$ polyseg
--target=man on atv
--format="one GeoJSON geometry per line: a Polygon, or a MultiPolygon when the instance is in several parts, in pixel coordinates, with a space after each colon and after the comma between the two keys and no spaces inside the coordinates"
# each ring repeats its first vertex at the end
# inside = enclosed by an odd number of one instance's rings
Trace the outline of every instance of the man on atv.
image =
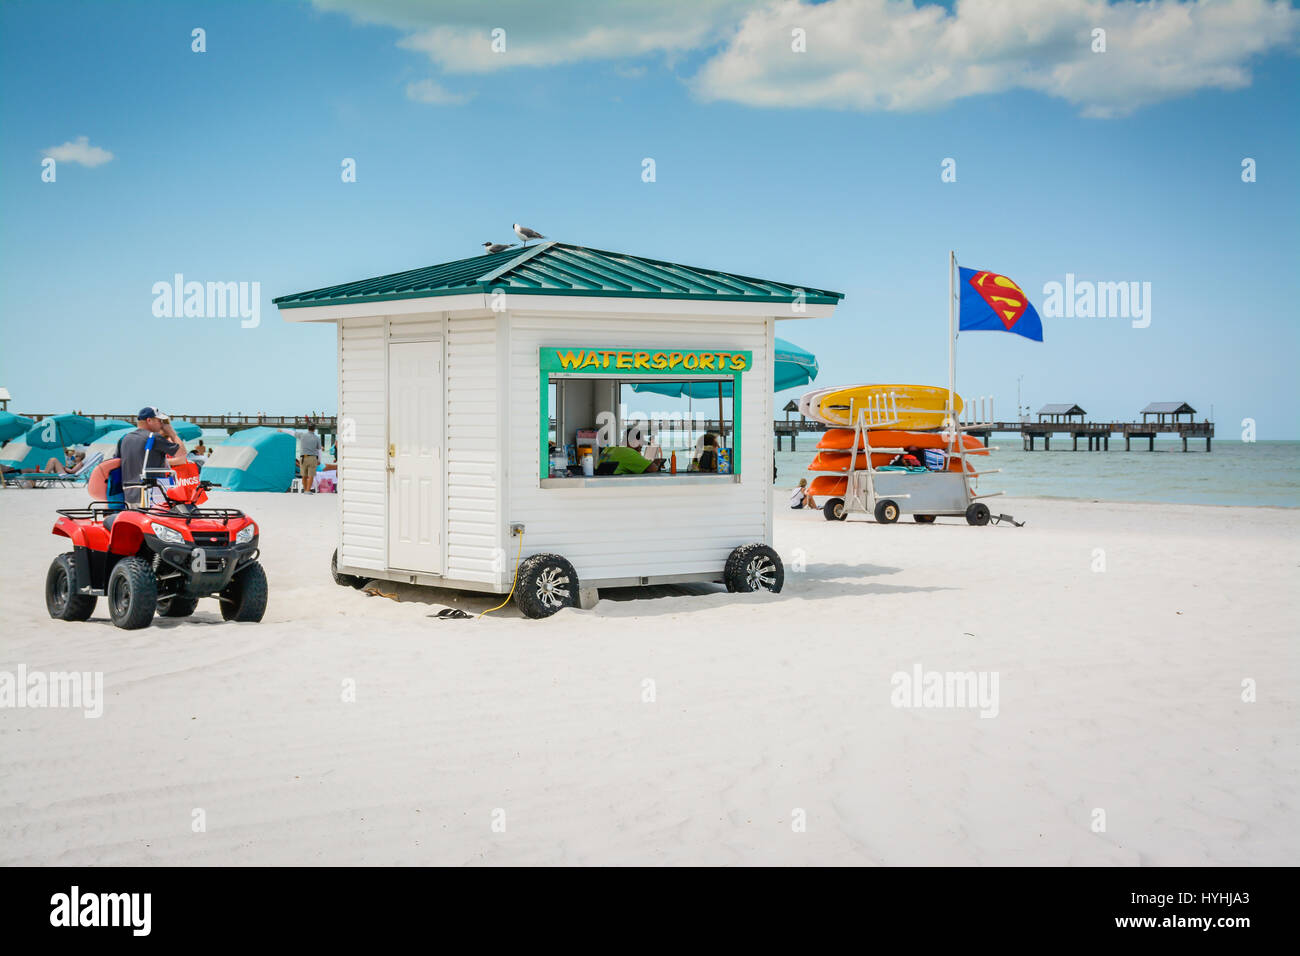
{"type": "Polygon", "coordinates": [[[151,485],[146,483],[145,478],[167,468],[169,464],[185,460],[185,448],[171,424],[169,417],[150,405],[141,409],[137,417],[138,428],[124,436],[119,442],[116,456],[120,461],[121,477],[126,507],[130,509],[148,509],[152,502],[151,485]]]}

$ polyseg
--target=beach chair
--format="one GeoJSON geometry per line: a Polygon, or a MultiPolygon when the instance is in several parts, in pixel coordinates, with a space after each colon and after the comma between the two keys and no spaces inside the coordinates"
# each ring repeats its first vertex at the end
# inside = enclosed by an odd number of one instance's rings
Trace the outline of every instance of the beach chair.
{"type": "Polygon", "coordinates": [[[84,486],[93,470],[104,460],[103,452],[97,452],[86,456],[82,463],[75,472],[64,474],[30,473],[12,476],[17,479],[31,481],[35,487],[53,487],[66,486],[77,487],[84,486]]]}

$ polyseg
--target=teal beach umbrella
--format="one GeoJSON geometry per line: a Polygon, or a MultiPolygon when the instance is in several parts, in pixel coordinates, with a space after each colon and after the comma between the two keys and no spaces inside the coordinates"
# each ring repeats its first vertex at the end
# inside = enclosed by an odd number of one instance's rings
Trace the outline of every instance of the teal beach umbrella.
{"type": "Polygon", "coordinates": [[[48,417],[34,423],[26,432],[26,440],[29,447],[49,449],[85,443],[93,438],[95,423],[93,419],[73,414],[63,414],[48,417]]]}
{"type": "MultiPolygon", "coordinates": [[[[775,346],[774,391],[780,391],[806,384],[814,380],[819,370],[815,356],[806,350],[784,339],[776,338],[775,346]]],[[[653,382],[632,384],[633,390],[639,393],[645,392],[677,397],[689,396],[695,398],[727,397],[731,395],[731,383],[726,381],[679,382],[661,384],[653,382]]]]}
{"type": "Polygon", "coordinates": [[[184,420],[173,420],[172,425],[178,436],[182,441],[189,441],[201,438],[202,430],[199,426],[184,420]]]}
{"type": "Polygon", "coordinates": [[[35,423],[33,419],[6,411],[0,411],[0,444],[4,443],[23,434],[35,423]]]}
{"type": "Polygon", "coordinates": [[[107,433],[123,429],[134,429],[136,426],[130,423],[119,420],[96,420],[94,430],[91,440],[92,443],[97,441],[107,433]]]}

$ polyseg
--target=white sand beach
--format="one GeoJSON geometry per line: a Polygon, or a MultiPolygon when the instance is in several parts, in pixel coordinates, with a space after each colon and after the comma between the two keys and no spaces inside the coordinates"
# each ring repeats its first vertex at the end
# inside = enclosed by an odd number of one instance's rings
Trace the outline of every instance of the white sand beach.
{"type": "MultiPolygon", "coordinates": [[[[327,571],[335,535],[335,496],[221,495],[258,519],[272,602],[261,625],[225,624],[210,599],[192,617],[129,633],[112,627],[102,603],[89,623],[50,621],[41,593],[47,566],[66,542],[49,534],[54,508],[84,502],[84,492],[61,490],[0,492],[0,671],[103,671],[105,700],[98,720],[71,709],[0,709],[0,864],[1048,864],[1052,865],[1289,864],[1300,858],[1297,645],[1300,510],[1021,499],[994,501],[1028,525],[973,528],[948,518],[933,526],[825,522],[819,512],[777,511],[775,541],[789,572],[781,595],[729,595],[719,588],[657,589],[655,598],[602,600],[596,608],[530,622],[511,606],[483,620],[437,620],[438,604],[392,600],[334,586],[327,571]],[[902,708],[891,705],[891,675],[922,670],[998,674],[996,717],[971,708],[902,708]],[[1245,680],[1256,681],[1256,701],[1242,701],[1245,680]],[[342,701],[345,681],[355,681],[355,702],[342,701]]],[[[500,600],[442,591],[422,594],[476,612],[500,600]]]]}

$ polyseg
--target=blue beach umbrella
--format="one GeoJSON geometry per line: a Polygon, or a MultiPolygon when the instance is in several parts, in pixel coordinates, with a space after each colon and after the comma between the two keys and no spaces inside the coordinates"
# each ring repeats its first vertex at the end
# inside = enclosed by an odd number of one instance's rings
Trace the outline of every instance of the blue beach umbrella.
{"type": "MultiPolygon", "coordinates": [[[[815,356],[806,350],[784,339],[776,338],[775,345],[774,391],[780,391],[806,384],[814,380],[819,370],[815,356]]],[[[731,382],[704,381],[700,382],[678,382],[661,384],[653,382],[632,384],[633,390],[639,393],[646,392],[676,397],[710,398],[730,396],[732,389],[731,382]]]]}
{"type": "Polygon", "coordinates": [[[26,433],[26,440],[29,447],[49,449],[85,443],[89,442],[94,435],[95,421],[89,418],[73,414],[61,414],[42,419],[30,426],[26,433]]]}
{"type": "Polygon", "coordinates": [[[4,443],[23,434],[34,424],[34,419],[6,411],[0,411],[0,443],[4,443]]]}

